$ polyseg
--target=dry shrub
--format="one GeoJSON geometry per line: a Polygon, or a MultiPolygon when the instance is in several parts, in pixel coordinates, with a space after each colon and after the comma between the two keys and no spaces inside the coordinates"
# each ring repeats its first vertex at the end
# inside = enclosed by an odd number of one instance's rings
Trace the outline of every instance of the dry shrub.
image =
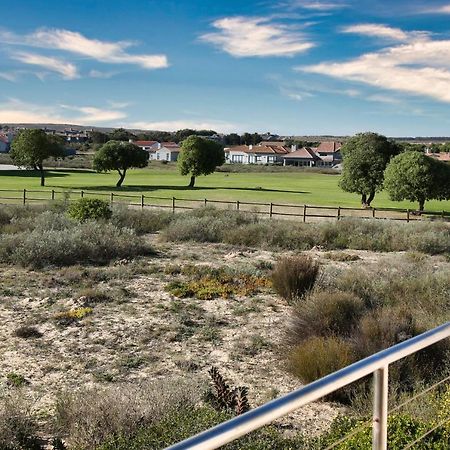
{"type": "Polygon", "coordinates": [[[272,281],[275,292],[290,303],[301,298],[314,287],[319,271],[319,266],[310,257],[301,255],[300,256],[286,257],[280,259],[276,264],[272,274],[272,281]]]}
{"type": "Polygon", "coordinates": [[[21,449],[34,450],[38,450],[43,449],[37,436],[38,429],[37,422],[31,410],[30,402],[25,400],[20,393],[14,392],[0,398],[0,449],[5,450],[17,450],[21,449]]]}
{"type": "Polygon", "coordinates": [[[289,367],[291,372],[305,383],[309,383],[344,367],[355,361],[355,355],[351,345],[343,339],[338,337],[319,337],[315,336],[305,340],[294,348],[291,353],[289,359],[289,367]]]}
{"type": "Polygon", "coordinates": [[[341,336],[350,336],[355,330],[361,317],[364,313],[365,309],[363,301],[352,293],[337,291],[321,291],[315,292],[308,296],[305,302],[298,303],[294,306],[289,334],[289,340],[295,344],[313,336],[322,336],[324,337],[332,335],[341,336]]]}
{"type": "Polygon", "coordinates": [[[169,381],[163,380],[138,384],[129,384],[100,389],[96,388],[84,389],[75,393],[68,393],[59,397],[56,407],[56,429],[60,438],[64,438],[70,448],[82,448],[86,450],[94,449],[104,442],[119,436],[124,437],[131,437],[140,429],[160,421],[178,409],[191,407],[200,400],[201,390],[197,384],[183,379],[169,381]]]}
{"type": "Polygon", "coordinates": [[[43,336],[43,334],[34,326],[24,325],[19,327],[14,331],[14,335],[17,337],[24,338],[22,339],[39,338],[43,336]]]}

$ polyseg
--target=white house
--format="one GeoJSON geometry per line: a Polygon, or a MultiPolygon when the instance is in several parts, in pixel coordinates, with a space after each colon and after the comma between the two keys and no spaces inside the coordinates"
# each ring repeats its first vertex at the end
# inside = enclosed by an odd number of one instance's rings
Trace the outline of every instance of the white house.
{"type": "Polygon", "coordinates": [[[232,147],[225,149],[226,162],[229,163],[254,164],[269,164],[280,163],[283,161],[282,157],[290,151],[285,147],[277,145],[240,145],[238,146],[232,147]]]}
{"type": "Polygon", "coordinates": [[[164,142],[160,144],[160,148],[153,153],[154,154],[150,153],[150,159],[162,161],[174,162],[177,161],[178,156],[181,150],[178,144],[171,142],[164,142]]]}
{"type": "Polygon", "coordinates": [[[313,149],[320,158],[320,162],[316,165],[323,166],[333,166],[342,162],[342,158],[340,150],[342,145],[340,142],[332,141],[325,141],[321,142],[317,148],[313,149]]]}
{"type": "Polygon", "coordinates": [[[156,141],[144,141],[146,140],[133,141],[131,140],[129,141],[138,146],[142,149],[151,152],[155,151],[160,148],[160,143],[156,141]]]}
{"type": "Polygon", "coordinates": [[[287,154],[283,157],[283,165],[289,165],[300,166],[313,167],[320,164],[321,159],[315,151],[311,148],[307,147],[304,147],[287,154]]]}

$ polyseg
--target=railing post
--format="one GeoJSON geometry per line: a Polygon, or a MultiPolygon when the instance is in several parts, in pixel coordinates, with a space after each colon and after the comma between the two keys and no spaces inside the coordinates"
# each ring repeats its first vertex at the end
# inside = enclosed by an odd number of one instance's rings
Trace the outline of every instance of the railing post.
{"type": "Polygon", "coordinates": [[[342,207],[338,206],[337,214],[337,218],[338,222],[340,220],[341,212],[341,208],[342,207]]]}
{"type": "Polygon", "coordinates": [[[141,196],[141,208],[143,209],[145,205],[144,201],[144,197],[145,198],[143,194],[141,196]]]}
{"type": "Polygon", "coordinates": [[[372,208],[372,217],[375,218],[376,217],[375,214],[375,210],[376,212],[375,208],[372,208]]]}
{"type": "Polygon", "coordinates": [[[55,192],[52,188],[51,195],[51,200],[55,200],[55,192]]]}
{"type": "Polygon", "coordinates": [[[26,203],[26,189],[23,189],[23,205],[27,204],[26,203]]]}
{"type": "Polygon", "coordinates": [[[307,217],[306,210],[307,212],[307,207],[308,206],[304,205],[303,212],[303,222],[306,222],[306,215],[307,217]]]}
{"type": "Polygon", "coordinates": [[[407,211],[407,215],[406,218],[407,216],[406,220],[408,224],[410,220],[410,210],[408,207],[407,211]]]}
{"type": "Polygon", "coordinates": [[[175,213],[175,197],[172,197],[172,213],[175,213]]]}
{"type": "Polygon", "coordinates": [[[80,197],[83,198],[84,198],[84,192],[82,189],[80,192],[80,197]]]}
{"type": "Polygon", "coordinates": [[[388,366],[378,369],[374,373],[374,398],[373,417],[372,440],[372,450],[387,450],[387,429],[388,407],[388,366]]]}
{"type": "Polygon", "coordinates": [[[204,201],[204,205],[206,208],[207,204],[207,200],[205,197],[204,201]]]}
{"type": "Polygon", "coordinates": [[[110,201],[111,205],[113,204],[114,200],[114,194],[112,191],[110,194],[110,201]]]}
{"type": "Polygon", "coordinates": [[[269,217],[272,218],[273,212],[273,203],[271,202],[270,204],[269,217]]]}
{"type": "Polygon", "coordinates": [[[239,211],[240,209],[240,203],[238,199],[236,202],[236,210],[239,211]]]}

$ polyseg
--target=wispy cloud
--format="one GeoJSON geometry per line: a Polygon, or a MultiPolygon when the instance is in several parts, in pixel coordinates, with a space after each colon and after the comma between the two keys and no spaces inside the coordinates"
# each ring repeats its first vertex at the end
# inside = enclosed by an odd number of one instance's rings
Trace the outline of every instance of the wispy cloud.
{"type": "Polygon", "coordinates": [[[272,22],[269,19],[261,17],[247,17],[237,16],[235,17],[228,17],[217,20],[212,24],[218,31],[202,35],[200,38],[203,42],[211,43],[225,52],[235,57],[260,57],[283,56],[292,56],[296,54],[305,52],[316,45],[308,39],[305,34],[295,30],[286,25],[272,22]]]}
{"type": "Polygon", "coordinates": [[[41,28],[32,33],[24,35],[18,35],[6,30],[0,30],[0,42],[14,46],[22,46],[33,47],[64,51],[80,55],[100,62],[114,64],[134,64],[146,69],[159,69],[168,67],[168,60],[166,55],[162,54],[132,54],[126,51],[130,47],[136,44],[129,41],[123,41],[111,42],[88,38],[80,33],[63,29],[53,29],[41,28]]]}
{"type": "Polygon", "coordinates": [[[49,105],[35,104],[12,98],[3,103],[0,112],[0,122],[9,123],[66,123],[84,125],[94,125],[100,123],[114,123],[119,120],[127,118],[126,112],[121,111],[106,109],[90,106],[49,105]]]}
{"type": "Polygon", "coordinates": [[[25,52],[19,52],[12,55],[11,58],[21,62],[25,64],[32,65],[36,65],[44,68],[47,70],[58,73],[66,79],[74,79],[79,77],[78,71],[75,65],[64,60],[59,58],[41,55],[40,54],[25,52]]]}
{"type": "Polygon", "coordinates": [[[195,129],[199,130],[204,129],[211,129],[220,132],[227,133],[235,131],[239,127],[235,124],[222,121],[209,121],[185,120],[181,119],[179,120],[155,121],[140,121],[129,124],[129,127],[140,129],[150,130],[173,131],[184,129],[195,129]]]}
{"type": "Polygon", "coordinates": [[[434,40],[427,36],[410,33],[406,42],[383,49],[377,52],[367,53],[355,59],[344,62],[324,62],[310,66],[296,67],[298,71],[320,74],[346,80],[359,82],[385,89],[417,95],[427,96],[440,101],[450,103],[450,40],[434,40]]]}
{"type": "Polygon", "coordinates": [[[450,4],[445,4],[447,5],[443,5],[435,7],[422,9],[418,12],[420,13],[425,14],[450,14],[450,4]]]}
{"type": "Polygon", "coordinates": [[[296,0],[287,0],[280,3],[280,6],[289,8],[290,9],[303,9],[313,11],[326,12],[346,8],[349,6],[346,2],[338,1],[318,1],[296,0]]]}
{"type": "Polygon", "coordinates": [[[417,32],[406,32],[400,29],[387,26],[382,24],[377,24],[367,23],[365,24],[359,24],[347,26],[342,28],[342,32],[347,33],[359,34],[371,37],[377,37],[389,39],[395,41],[407,41],[413,37],[426,37],[429,33],[417,32]]]}

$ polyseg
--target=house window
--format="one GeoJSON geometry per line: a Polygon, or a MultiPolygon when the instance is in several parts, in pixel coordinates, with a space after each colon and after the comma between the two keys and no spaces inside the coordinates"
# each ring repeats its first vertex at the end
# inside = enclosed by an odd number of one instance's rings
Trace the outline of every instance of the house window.
{"type": "Polygon", "coordinates": [[[157,153],[156,158],[158,161],[160,159],[160,155],[161,154],[157,153]]]}
{"type": "Polygon", "coordinates": [[[166,159],[168,162],[170,158],[170,154],[168,152],[166,155],[166,159]]]}
{"type": "Polygon", "coordinates": [[[232,162],[237,163],[242,163],[243,161],[243,155],[232,155],[232,162]]]}

